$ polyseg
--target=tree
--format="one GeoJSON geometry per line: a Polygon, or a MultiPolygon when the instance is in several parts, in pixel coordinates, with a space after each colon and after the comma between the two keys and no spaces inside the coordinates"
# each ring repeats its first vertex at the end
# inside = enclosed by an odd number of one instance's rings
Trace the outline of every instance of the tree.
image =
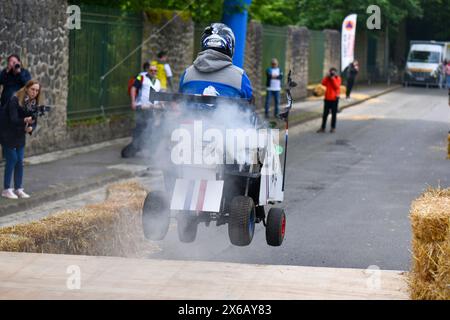
{"type": "Polygon", "coordinates": [[[300,16],[300,9],[298,0],[253,0],[251,5],[249,11],[250,18],[267,24],[283,26],[288,25],[293,25],[297,24],[300,16]]]}
{"type": "Polygon", "coordinates": [[[160,9],[181,10],[190,12],[191,15],[194,21],[201,22],[220,21],[222,14],[223,0],[198,0],[194,1],[178,0],[119,0],[115,1],[105,0],[72,0],[72,4],[82,4],[106,6],[119,8],[126,10],[144,11],[154,9],[160,9]]]}
{"type": "Polygon", "coordinates": [[[319,29],[330,28],[339,29],[343,20],[349,13],[357,13],[363,22],[368,18],[367,9],[370,5],[376,5],[380,7],[382,16],[382,27],[388,25],[395,29],[401,21],[408,17],[420,17],[422,14],[422,8],[420,0],[333,0],[331,4],[329,0],[297,0],[300,11],[300,17],[298,23],[306,26],[312,29],[319,29]]]}
{"type": "Polygon", "coordinates": [[[444,41],[450,41],[450,0],[421,0],[423,8],[423,16],[419,18],[409,18],[407,25],[409,37],[414,40],[423,40],[430,39],[444,41]]]}

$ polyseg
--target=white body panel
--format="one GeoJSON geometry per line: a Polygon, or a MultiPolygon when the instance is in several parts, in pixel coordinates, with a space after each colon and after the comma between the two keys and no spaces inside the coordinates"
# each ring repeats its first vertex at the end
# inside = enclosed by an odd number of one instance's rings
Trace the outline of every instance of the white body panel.
{"type": "Polygon", "coordinates": [[[171,210],[184,211],[213,212],[220,212],[223,191],[224,181],[218,180],[217,181],[211,180],[195,180],[177,179],[172,197],[170,208],[171,210]]]}
{"type": "Polygon", "coordinates": [[[264,159],[263,166],[261,173],[261,180],[259,198],[259,205],[266,205],[272,202],[282,202],[284,199],[284,193],[282,190],[283,178],[281,165],[280,161],[280,157],[277,152],[277,144],[279,140],[277,136],[272,136],[272,139],[269,139],[266,144],[266,150],[264,159]]]}

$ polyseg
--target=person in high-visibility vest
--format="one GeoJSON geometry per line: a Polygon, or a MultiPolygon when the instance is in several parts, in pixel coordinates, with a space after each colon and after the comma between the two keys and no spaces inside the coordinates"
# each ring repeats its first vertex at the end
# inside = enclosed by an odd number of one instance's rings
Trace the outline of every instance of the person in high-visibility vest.
{"type": "Polygon", "coordinates": [[[165,51],[160,51],[157,56],[157,60],[152,61],[151,65],[156,66],[158,71],[157,74],[157,79],[160,81],[161,85],[161,90],[162,92],[167,91],[171,92],[173,91],[172,82],[172,78],[173,76],[170,65],[167,62],[167,52],[165,51]]]}

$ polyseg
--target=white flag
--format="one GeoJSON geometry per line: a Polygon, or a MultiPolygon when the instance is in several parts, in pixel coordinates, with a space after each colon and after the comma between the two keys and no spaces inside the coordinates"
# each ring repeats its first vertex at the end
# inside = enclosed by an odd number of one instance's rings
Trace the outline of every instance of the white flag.
{"type": "Polygon", "coordinates": [[[341,70],[343,71],[350,63],[354,61],[354,56],[355,38],[356,32],[357,14],[351,14],[345,18],[342,27],[341,53],[341,70]]]}

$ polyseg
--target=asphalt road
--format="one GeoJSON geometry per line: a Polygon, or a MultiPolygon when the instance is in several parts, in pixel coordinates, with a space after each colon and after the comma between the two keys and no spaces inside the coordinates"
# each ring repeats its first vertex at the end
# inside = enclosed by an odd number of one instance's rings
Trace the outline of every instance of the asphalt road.
{"type": "Polygon", "coordinates": [[[150,258],[199,260],[328,267],[366,268],[374,265],[385,270],[408,270],[410,265],[410,247],[411,231],[408,217],[410,204],[427,186],[450,186],[450,160],[446,160],[447,133],[450,128],[450,111],[445,90],[418,88],[405,88],[346,110],[339,114],[336,134],[315,133],[320,124],[317,120],[291,129],[288,162],[285,201],[282,205],[287,211],[287,225],[285,241],[281,247],[271,247],[266,244],[264,226],[259,224],[252,242],[248,247],[235,247],[230,244],[226,225],[218,227],[200,225],[196,241],[190,244],[179,243],[175,222],[172,224],[168,235],[164,241],[158,242],[163,250],[150,258]]]}

